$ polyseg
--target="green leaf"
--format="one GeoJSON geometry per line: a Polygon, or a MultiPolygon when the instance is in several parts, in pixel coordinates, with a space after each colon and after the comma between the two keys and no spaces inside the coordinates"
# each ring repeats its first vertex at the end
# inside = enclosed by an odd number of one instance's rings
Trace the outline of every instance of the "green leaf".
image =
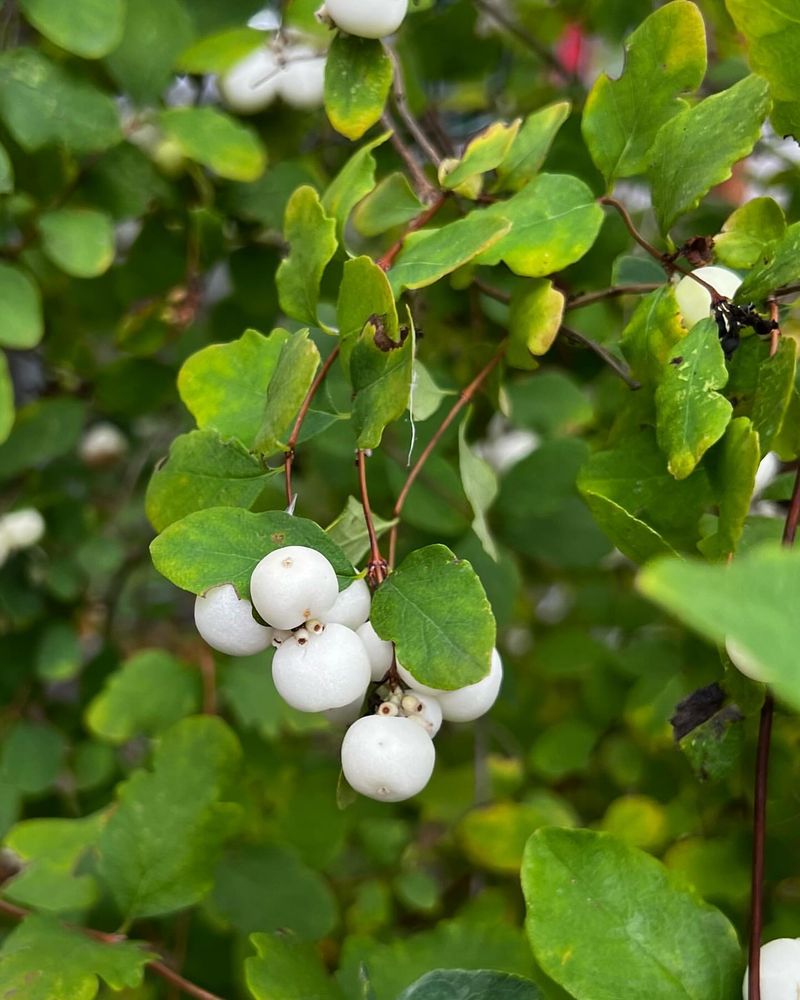
{"type": "Polygon", "coordinates": [[[267,161],[266,152],[256,133],[230,116],[212,107],[171,108],[161,113],[159,122],[166,135],[174,141],[185,156],[209,168],[221,178],[236,181],[255,181],[263,174],[267,161]]]}
{"type": "Polygon", "coordinates": [[[402,992],[398,1000],[488,1000],[541,1000],[542,995],[533,981],[514,975],[492,971],[449,970],[445,971],[436,970],[426,974],[402,992]]]}
{"type": "Polygon", "coordinates": [[[578,487],[597,522],[623,553],[636,562],[643,562],[655,555],[675,549],[693,551],[699,537],[699,524],[701,516],[712,499],[706,473],[701,469],[685,480],[676,481],[668,472],[651,430],[644,430],[632,436],[619,438],[611,449],[594,453],[580,472],[578,487]]]}
{"type": "Polygon", "coordinates": [[[22,794],[34,796],[47,792],[55,784],[62,767],[65,748],[64,739],[59,730],[47,724],[24,721],[15,722],[5,733],[0,756],[0,780],[16,787],[22,794]]]}
{"type": "Polygon", "coordinates": [[[352,141],[359,139],[382,115],[393,76],[392,64],[381,40],[361,38],[339,32],[335,37],[328,52],[325,68],[324,100],[326,113],[334,129],[352,141]]]}
{"type": "Polygon", "coordinates": [[[288,336],[283,345],[268,390],[263,420],[255,442],[255,449],[264,456],[272,454],[286,447],[291,427],[308,393],[320,360],[320,355],[315,343],[309,339],[308,330],[300,330],[288,336]]]}
{"type": "Polygon", "coordinates": [[[715,713],[680,739],[677,744],[686,756],[699,780],[715,782],[727,776],[740,764],[744,747],[744,716],[736,705],[727,705],[715,713]]]}
{"type": "Polygon", "coordinates": [[[0,444],[6,441],[11,431],[14,420],[14,389],[5,353],[0,351],[0,444]]]}
{"type": "Polygon", "coordinates": [[[360,234],[368,237],[378,235],[396,226],[403,225],[424,211],[424,206],[411,187],[404,173],[396,172],[385,177],[356,207],[353,217],[355,227],[360,234]]]}
{"type": "Polygon", "coordinates": [[[459,844],[472,864],[488,871],[518,877],[525,846],[532,832],[543,826],[562,826],[571,827],[577,825],[577,819],[570,807],[551,792],[535,793],[533,800],[522,802],[498,801],[470,810],[459,823],[456,832],[459,844]]]}
{"type": "Polygon", "coordinates": [[[211,73],[224,74],[243,58],[263,44],[264,37],[262,32],[248,27],[236,27],[229,28],[197,40],[181,53],[176,65],[178,69],[186,73],[199,74],[211,73]]]}
{"type": "Polygon", "coordinates": [[[792,4],[773,3],[766,0],[726,0],[726,7],[738,30],[748,43],[748,54],[751,67],[769,82],[773,101],[772,121],[776,132],[781,135],[800,135],[800,69],[797,62],[796,55],[800,41],[800,27],[792,4]]]}
{"type": "Polygon", "coordinates": [[[21,859],[23,866],[20,872],[3,885],[3,896],[21,905],[56,913],[73,913],[87,909],[97,901],[99,894],[96,878],[89,873],[76,874],[79,864],[96,842],[105,819],[100,812],[81,819],[45,818],[26,820],[15,825],[5,839],[5,846],[21,859]]]}
{"type": "Polygon", "coordinates": [[[496,473],[488,463],[471,449],[466,439],[466,428],[470,418],[468,414],[459,426],[459,469],[463,488],[474,514],[472,528],[487,554],[497,562],[498,556],[497,548],[491,534],[486,515],[497,496],[499,489],[496,473]]]}
{"type": "Polygon", "coordinates": [[[495,621],[482,585],[471,565],[466,560],[458,560],[445,545],[428,545],[411,553],[377,590],[373,598],[371,621],[379,636],[396,644],[398,659],[415,678],[428,686],[449,690],[475,683],[488,674],[492,649],[495,641],[495,621]]]}
{"type": "Polygon", "coordinates": [[[112,77],[122,89],[138,104],[154,104],[168,85],[179,56],[192,40],[193,28],[187,11],[181,0],[128,0],[125,6],[125,18],[122,41],[105,60],[112,77]]]}
{"type": "Polygon", "coordinates": [[[6,264],[0,264],[0,346],[16,349],[28,349],[36,346],[40,341],[44,332],[44,325],[40,293],[37,285],[19,268],[6,264]]]}
{"type": "Polygon", "coordinates": [[[199,428],[217,431],[223,438],[235,438],[251,450],[262,423],[268,388],[283,347],[290,335],[285,330],[277,329],[266,337],[254,330],[247,330],[238,340],[225,344],[214,344],[195,353],[185,361],[178,374],[178,388],[182,401],[197,422],[199,428]]]}
{"type": "Polygon", "coordinates": [[[9,193],[14,190],[14,172],[13,165],[7,151],[4,146],[0,143],[0,194],[9,193]]]}
{"type": "Polygon", "coordinates": [[[785,235],[786,229],[785,217],[782,208],[770,197],[758,197],[747,202],[735,210],[723,224],[721,232],[715,237],[714,248],[716,260],[728,267],[744,269],[755,267],[764,257],[769,260],[773,257],[775,244],[785,235]]]}
{"type": "Polygon", "coordinates": [[[463,218],[437,229],[427,229],[412,233],[404,240],[403,247],[389,273],[392,290],[397,294],[404,288],[413,289],[424,287],[431,284],[465,264],[499,241],[511,228],[510,221],[497,215],[490,216],[487,211],[476,211],[463,218]]]}
{"type": "Polygon", "coordinates": [[[43,214],[38,221],[44,251],[53,262],[69,275],[81,278],[95,277],[105,272],[114,260],[114,230],[110,218],[103,213],[90,209],[60,209],[43,214]]]}
{"type": "Polygon", "coordinates": [[[156,957],[143,946],[130,940],[112,944],[98,941],[49,917],[32,915],[9,934],[0,950],[0,994],[5,997],[23,997],[27,1000],[91,1000],[97,995],[100,978],[113,990],[138,987],[142,982],[145,965],[156,957]]]}
{"type": "Polygon", "coordinates": [[[648,168],[654,208],[661,230],[666,233],[680,216],[694,209],[711,188],[730,177],[733,164],[750,153],[761,133],[761,126],[769,110],[769,88],[761,77],[750,75],[726,90],[706,98],[698,104],[683,111],[661,127],[653,146],[648,168]]]}
{"type": "Polygon", "coordinates": [[[368,256],[360,256],[345,262],[337,302],[337,320],[341,350],[341,358],[345,371],[349,372],[350,355],[368,321],[380,322],[389,341],[399,342],[399,322],[393,293],[386,273],[368,256]]]}
{"type": "Polygon", "coordinates": [[[263,465],[237,440],[223,440],[212,430],[198,430],[178,437],[172,442],[168,458],[155,468],[147,487],[145,506],[147,516],[156,531],[160,532],[174,522],[195,511],[217,506],[243,507],[249,510],[263,491],[267,481],[275,473],[263,465]]]}
{"type": "Polygon", "coordinates": [[[642,298],[622,333],[620,346],[634,376],[643,384],[656,384],[661,381],[668,360],[673,349],[686,335],[672,285],[666,284],[642,298]]]}
{"type": "Polygon", "coordinates": [[[67,621],[54,621],[41,632],[37,646],[35,664],[37,677],[50,682],[58,682],[72,679],[80,672],[82,664],[82,653],[79,638],[72,624],[67,621]]]}
{"type": "Polygon", "coordinates": [[[732,405],[716,391],[726,385],[728,374],[715,320],[710,318],[697,323],[690,332],[672,351],[656,393],[658,444],[668,456],[668,468],[676,479],[684,479],[690,475],[707,449],[722,437],[732,414],[732,405]]]}
{"type": "Polygon", "coordinates": [[[716,532],[699,543],[700,550],[710,559],[722,559],[735,552],[738,543],[743,533],[754,489],[755,479],[761,457],[758,435],[749,419],[745,417],[738,417],[730,422],[719,445],[709,453],[706,465],[718,505],[718,520],[716,532]]]}
{"type": "MultiPolygon", "coordinates": [[[[362,505],[354,496],[348,496],[343,510],[325,531],[354,565],[358,565],[369,550],[369,538],[362,505]]],[[[373,512],[373,526],[378,538],[382,537],[393,525],[397,523],[397,519],[385,520],[373,512]]]]}
{"type": "Polygon", "coordinates": [[[289,931],[297,934],[301,940],[317,940],[331,933],[336,925],[338,916],[336,898],[324,877],[305,864],[283,846],[267,844],[258,846],[240,848],[223,856],[214,873],[214,888],[206,904],[214,917],[243,934],[250,934],[258,928],[266,932],[289,931]]]}
{"type": "Polygon", "coordinates": [[[197,671],[188,667],[164,650],[141,650],[126,660],[117,671],[109,675],[101,692],[90,702],[86,712],[86,725],[96,736],[111,743],[122,744],[139,735],[154,736],[199,708],[200,698],[200,677],[197,671]]]}
{"type": "Polygon", "coordinates": [[[796,650],[796,628],[792,616],[786,614],[786,609],[794,607],[800,598],[800,549],[788,549],[769,544],[763,544],[740,555],[728,565],[661,560],[645,568],[637,578],[637,585],[645,595],[709,640],[721,644],[728,640],[757,668],[760,679],[774,685],[777,694],[795,709],[800,708],[800,670],[796,650]]]}
{"type": "Polygon", "coordinates": [[[498,182],[497,186],[505,190],[518,191],[536,176],[544,161],[556,134],[569,116],[571,105],[569,101],[558,101],[531,114],[525,119],[504,159],[497,166],[498,182]]]}
{"type": "Polygon", "coordinates": [[[758,433],[762,457],[771,450],[785,417],[795,382],[797,363],[797,346],[791,338],[780,338],[775,356],[768,357],[760,363],[751,415],[754,430],[758,433]]]}
{"type": "Polygon", "coordinates": [[[323,210],[327,216],[336,220],[336,235],[339,242],[343,242],[344,228],[355,205],[375,187],[375,174],[376,164],[372,151],[384,143],[390,137],[387,131],[364,145],[352,155],[331,182],[322,196],[321,202],[323,210]]]}
{"type": "Polygon", "coordinates": [[[122,138],[117,107],[112,98],[85,81],[74,78],[38,52],[27,48],[17,48],[0,55],[0,114],[12,135],[25,150],[34,151],[46,146],[60,144],[77,154],[87,154],[101,151],[119,142],[122,138]]]}
{"type": "Polygon", "coordinates": [[[241,809],[227,800],[240,765],[241,751],[233,732],[216,716],[186,718],[164,733],[155,751],[152,771],[138,769],[118,790],[117,803],[99,839],[99,870],[127,921],[171,912],[195,904],[213,887],[213,867],[224,842],[237,828],[241,809]]]}
{"type": "Polygon", "coordinates": [[[451,190],[477,176],[494,169],[505,159],[519,131],[521,120],[517,119],[509,124],[501,122],[493,122],[470,140],[460,158],[456,160],[443,162],[440,168],[440,177],[443,188],[451,190]]]}
{"type": "Polygon", "coordinates": [[[614,179],[643,172],[648,165],[648,155],[661,127],[687,106],[679,95],[694,92],[700,85],[706,72],[706,43],[703,19],[696,5],[685,0],[676,0],[650,14],[627,39],[624,71],[616,81],[604,74],[598,77],[587,98],[582,120],[582,132],[592,158],[610,186],[614,179]]]}
{"type": "Polygon", "coordinates": [[[0,479],[10,478],[26,469],[49,461],[71,450],[80,436],[85,412],[84,404],[75,399],[65,398],[55,398],[31,403],[17,411],[16,421],[8,438],[0,447],[0,479]]]}
{"type": "Polygon", "coordinates": [[[526,928],[536,959],[543,970],[577,1000],[596,1000],[629,996],[647,996],[655,1000],[728,1000],[738,991],[741,972],[740,951],[734,928],[722,913],[702,901],[695,892],[684,887],[659,861],[603,832],[546,828],[533,833],[526,849],[521,875],[527,910],[526,928]]]}
{"type": "Polygon", "coordinates": [[[412,392],[409,402],[409,412],[411,421],[425,421],[436,413],[441,403],[446,397],[455,395],[455,390],[446,390],[439,387],[436,383],[428,370],[416,357],[413,365],[412,392]]]}
{"type": "Polygon", "coordinates": [[[603,221],[603,213],[586,183],[570,175],[540,174],[507,201],[499,202],[478,214],[484,217],[508,219],[512,224],[510,231],[479,256],[477,263],[493,265],[503,261],[517,274],[530,277],[543,277],[560,270],[580,259],[594,243],[603,221]]]}
{"type": "Polygon", "coordinates": [[[388,315],[372,315],[353,344],[349,359],[350,378],[353,386],[353,405],[351,419],[358,449],[377,448],[380,444],[385,426],[402,417],[408,406],[411,389],[415,335],[410,310],[407,325],[398,329],[393,311],[388,315]]]}
{"type": "Polygon", "coordinates": [[[310,945],[299,942],[290,935],[270,935],[258,933],[251,935],[250,939],[257,952],[256,956],[248,958],[244,962],[246,983],[254,1000],[344,1000],[344,995],[335,982],[327,973],[318,952],[310,945]]]}
{"type": "Polygon", "coordinates": [[[553,287],[552,280],[538,279],[517,286],[512,294],[509,315],[509,340],[507,356],[510,365],[529,371],[539,365],[535,358],[544,355],[551,347],[561,326],[565,300],[564,294],[553,287]]]}
{"type": "Polygon", "coordinates": [[[21,0],[20,5],[25,16],[35,28],[56,45],[83,58],[94,59],[104,56],[111,52],[121,40],[125,10],[123,0],[76,0],[67,6],[57,0],[21,0]]]}
{"type": "Polygon", "coordinates": [[[315,190],[304,184],[295,190],[287,205],[284,220],[284,236],[290,247],[289,255],[279,265],[276,277],[280,305],[286,314],[299,321],[315,326],[319,325],[317,317],[320,283],[325,268],[335,254],[337,247],[335,219],[328,217],[315,190]]]}
{"type": "Polygon", "coordinates": [[[318,550],[329,559],[340,578],[340,583],[354,579],[355,571],[340,549],[318,525],[311,521],[279,511],[252,513],[237,508],[219,507],[196,512],[171,525],[151,543],[150,551],[155,568],[176,586],[199,595],[222,583],[232,583],[241,597],[249,597],[249,580],[255,565],[269,552],[287,545],[304,545],[318,550]]]}
{"type": "Polygon", "coordinates": [[[767,263],[753,269],[744,279],[735,297],[737,302],[761,301],[771,292],[783,285],[792,283],[800,277],[800,223],[795,223],[787,228],[783,236],[772,249],[771,259],[767,263]]]}

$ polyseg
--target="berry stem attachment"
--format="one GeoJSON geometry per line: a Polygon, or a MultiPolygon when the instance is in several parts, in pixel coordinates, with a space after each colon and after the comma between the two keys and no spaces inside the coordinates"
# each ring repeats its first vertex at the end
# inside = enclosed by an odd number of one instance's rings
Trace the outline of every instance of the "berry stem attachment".
{"type": "Polygon", "coordinates": [[[377,588],[387,576],[388,566],[380,551],[380,547],[374,525],[368,490],[366,471],[366,460],[367,452],[363,449],[358,449],[356,453],[356,461],[358,469],[361,500],[370,544],[370,553],[367,571],[367,581],[373,590],[377,588]]]}
{"type": "MultiPolygon", "coordinates": [[[[393,509],[393,519],[399,519],[411,487],[445,432],[458,414],[471,400],[484,382],[505,355],[507,344],[503,342],[492,357],[460,394],[458,399],[445,416],[440,425],[410,470],[393,509]]],[[[398,523],[394,523],[390,531],[389,542],[389,567],[393,568],[395,561],[398,523]]]]}
{"type": "Polygon", "coordinates": [[[302,425],[314,398],[320,386],[339,354],[340,345],[337,343],[317,373],[299,410],[284,453],[284,468],[285,474],[287,503],[291,505],[293,497],[292,482],[292,471],[296,445],[301,431],[302,425]]]}

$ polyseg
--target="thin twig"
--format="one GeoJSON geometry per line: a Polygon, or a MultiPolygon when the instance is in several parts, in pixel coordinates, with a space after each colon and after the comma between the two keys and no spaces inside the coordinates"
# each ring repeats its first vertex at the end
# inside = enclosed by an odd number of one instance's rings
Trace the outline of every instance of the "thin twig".
{"type": "Polygon", "coordinates": [[[662,287],[664,283],[640,283],[634,284],[614,286],[604,289],[576,296],[567,300],[565,310],[573,310],[582,308],[603,300],[631,294],[631,295],[646,294],[662,287]]]}
{"type": "Polygon", "coordinates": [[[781,334],[779,322],[780,316],[778,303],[776,298],[773,294],[768,300],[770,318],[773,324],[773,328],[770,333],[770,346],[769,357],[773,357],[777,353],[781,334]]]}
{"type": "MultiPolygon", "coordinates": [[[[197,1000],[223,1000],[225,999],[204,989],[182,976],[161,960],[154,959],[147,963],[148,967],[159,976],[178,988],[187,995],[193,997],[197,1000]]],[[[66,924],[69,929],[78,931],[95,940],[111,945],[130,940],[126,935],[99,931],[95,929],[66,924]]],[[[0,898],[0,912],[16,920],[23,920],[32,915],[33,911],[21,907],[0,898]]],[[[148,945],[143,940],[137,944],[148,945]]]]}
{"type": "Polygon", "coordinates": [[[599,357],[633,390],[641,389],[641,384],[634,379],[626,367],[609,351],[603,346],[571,328],[562,325],[559,332],[565,335],[568,339],[580,344],[593,352],[599,357]]]}
{"type": "Polygon", "coordinates": [[[287,503],[291,505],[293,496],[292,485],[292,471],[296,447],[304,420],[319,388],[339,353],[340,346],[338,342],[317,373],[308,391],[299,411],[289,438],[284,456],[285,460],[284,465],[286,488],[287,503]]]}
{"type": "Polygon", "coordinates": [[[435,196],[436,190],[425,175],[424,171],[417,161],[412,151],[402,139],[398,133],[397,126],[388,111],[384,111],[381,117],[381,122],[385,128],[391,131],[390,140],[394,148],[404,163],[413,180],[418,195],[425,204],[435,196]]]}
{"type": "Polygon", "coordinates": [[[356,453],[356,461],[358,469],[361,501],[370,544],[370,553],[367,574],[367,579],[374,590],[386,578],[388,566],[380,551],[380,547],[374,525],[368,490],[366,471],[366,462],[367,452],[359,448],[356,453]]]}
{"type": "MultiPolygon", "coordinates": [[[[410,470],[393,508],[393,519],[399,519],[410,489],[426,462],[446,431],[460,411],[468,404],[489,375],[503,358],[507,346],[504,342],[487,363],[461,393],[410,470]]],[[[399,523],[395,523],[390,530],[389,551],[389,566],[393,567],[395,562],[397,535],[399,523]]]]}
{"type": "Polygon", "coordinates": [[[577,76],[566,70],[552,52],[523,28],[509,18],[489,0],[474,0],[476,6],[530,49],[555,72],[559,75],[563,82],[574,85],[580,82],[577,76]]]}
{"type": "Polygon", "coordinates": [[[777,298],[785,297],[800,292],[800,284],[794,284],[781,287],[774,291],[772,297],[777,298]]]}
{"type": "Polygon", "coordinates": [[[472,283],[479,291],[491,298],[504,304],[509,304],[511,301],[511,294],[504,290],[491,285],[486,282],[482,279],[474,277],[472,283]]]}
{"type": "Polygon", "coordinates": [[[388,271],[402,247],[405,239],[409,234],[422,228],[436,215],[444,203],[447,197],[446,193],[440,193],[424,212],[413,219],[408,225],[400,238],[378,259],[377,263],[384,271],[388,271]]]}
{"type": "Polygon", "coordinates": [[[384,43],[384,47],[390,57],[393,68],[392,93],[395,106],[398,114],[420,149],[437,169],[441,162],[442,157],[411,112],[408,106],[402,67],[400,60],[392,46],[384,43]]]}

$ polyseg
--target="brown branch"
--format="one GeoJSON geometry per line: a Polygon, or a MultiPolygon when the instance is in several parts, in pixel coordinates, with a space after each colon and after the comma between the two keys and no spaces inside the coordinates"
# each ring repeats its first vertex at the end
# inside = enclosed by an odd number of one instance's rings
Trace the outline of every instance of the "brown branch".
{"type": "Polygon", "coordinates": [[[299,411],[289,438],[284,456],[285,460],[284,467],[286,482],[286,489],[287,503],[291,505],[293,496],[292,485],[292,471],[296,447],[303,423],[313,400],[319,388],[339,353],[341,344],[337,343],[317,373],[308,391],[299,411]]]}
{"type": "Polygon", "coordinates": [[[645,294],[662,287],[662,283],[640,283],[634,284],[615,286],[573,297],[567,300],[565,306],[566,310],[580,309],[606,299],[627,295],[645,294]]]}
{"type": "Polygon", "coordinates": [[[781,332],[779,322],[780,317],[779,312],[779,306],[775,296],[773,295],[768,299],[770,318],[773,324],[773,328],[770,333],[770,346],[769,357],[773,357],[777,353],[781,332]]]}
{"type": "Polygon", "coordinates": [[[497,23],[520,41],[536,55],[567,84],[574,85],[580,82],[577,76],[566,70],[551,51],[523,28],[509,18],[489,0],[474,0],[476,6],[497,23]]]}
{"type": "Polygon", "coordinates": [[[390,141],[405,165],[414,182],[418,195],[423,202],[428,202],[435,196],[436,190],[426,176],[411,150],[401,138],[398,133],[397,126],[388,111],[384,111],[381,117],[381,123],[391,132],[390,141]]]}
{"type": "MultiPolygon", "coordinates": [[[[188,995],[200,1000],[225,1000],[219,996],[206,990],[183,977],[161,960],[153,959],[147,963],[148,967],[159,976],[188,995]]],[[[95,940],[111,945],[130,940],[126,935],[99,931],[94,929],[65,924],[69,929],[78,931],[95,940]]],[[[33,911],[21,907],[0,898],[0,911],[13,919],[21,921],[32,915],[33,911]]],[[[147,942],[137,942],[133,941],[147,946],[147,942]]]]}
{"type": "Polygon", "coordinates": [[[384,47],[390,58],[393,67],[392,92],[394,103],[397,111],[406,128],[421,150],[437,169],[443,158],[428,137],[411,112],[408,106],[402,67],[400,60],[392,46],[384,43],[384,47]]]}
{"type": "Polygon", "coordinates": [[[800,284],[796,284],[792,285],[784,286],[774,291],[772,297],[779,298],[794,294],[800,292],[800,284]]]}
{"type": "Polygon", "coordinates": [[[436,215],[448,196],[444,193],[440,193],[428,208],[409,223],[401,237],[393,244],[389,248],[377,261],[378,266],[387,272],[402,248],[405,239],[409,234],[422,228],[436,215]]]}
{"type": "Polygon", "coordinates": [[[373,590],[380,585],[386,577],[388,566],[381,553],[376,531],[374,527],[373,518],[369,497],[366,473],[366,462],[367,452],[363,449],[358,449],[356,453],[356,463],[358,468],[360,493],[362,506],[370,544],[370,553],[367,574],[367,579],[373,590]]]}
{"type": "Polygon", "coordinates": [[[562,325],[559,332],[564,334],[568,339],[589,349],[599,357],[633,390],[641,389],[641,384],[634,379],[626,367],[609,351],[603,346],[571,328],[562,325]]]}
{"type": "MultiPolygon", "coordinates": [[[[487,363],[461,393],[410,470],[393,508],[393,519],[399,518],[411,487],[428,459],[446,431],[460,411],[468,404],[489,375],[503,358],[507,346],[504,342],[487,363]]],[[[398,525],[396,522],[390,530],[389,550],[389,566],[393,568],[395,561],[398,525]]]]}
{"type": "Polygon", "coordinates": [[[474,277],[472,283],[476,288],[484,294],[493,299],[504,304],[510,304],[511,300],[511,294],[504,290],[491,285],[479,278],[474,277]]]}

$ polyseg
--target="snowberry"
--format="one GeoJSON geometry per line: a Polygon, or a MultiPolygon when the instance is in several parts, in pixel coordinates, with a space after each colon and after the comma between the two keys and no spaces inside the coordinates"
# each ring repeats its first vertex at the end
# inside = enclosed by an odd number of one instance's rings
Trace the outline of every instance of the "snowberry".
{"type": "Polygon", "coordinates": [[[194,613],[196,627],[203,639],[214,649],[232,656],[245,656],[260,652],[268,647],[273,639],[273,629],[261,625],[254,619],[252,606],[249,600],[239,598],[232,584],[224,584],[210,589],[205,595],[196,597],[194,613]]]}
{"type": "Polygon", "coordinates": [[[344,706],[364,697],[370,678],[369,661],[362,642],[354,632],[341,625],[330,623],[320,635],[306,635],[307,641],[300,643],[296,638],[285,641],[275,652],[272,665],[273,680],[280,696],[291,706],[304,712],[316,712],[344,706]]]}
{"type": "Polygon", "coordinates": [[[279,94],[279,82],[282,70],[277,58],[273,51],[265,47],[260,47],[235,64],[220,80],[220,92],[227,106],[233,111],[246,114],[259,112],[269,106],[279,94]]]}
{"type": "Polygon", "coordinates": [[[758,682],[767,682],[763,665],[753,656],[732,639],[728,638],[725,643],[726,651],[733,665],[744,675],[758,682]]]}
{"type": "Polygon", "coordinates": [[[364,645],[370,661],[373,681],[380,681],[389,669],[392,663],[394,652],[392,643],[384,640],[379,637],[372,626],[371,622],[367,621],[357,629],[357,633],[364,645]]]}
{"type": "Polygon", "coordinates": [[[391,34],[398,29],[407,12],[408,0],[326,0],[323,11],[343,32],[366,38],[381,38],[391,34]]]}
{"type": "Polygon", "coordinates": [[[376,714],[387,717],[390,716],[397,716],[400,714],[400,710],[394,701],[385,701],[377,709],[376,714]]]}
{"type": "Polygon", "coordinates": [[[363,703],[363,695],[350,703],[341,707],[324,710],[323,714],[328,721],[334,725],[347,727],[353,723],[360,716],[363,703]]]}
{"type": "MultiPolygon", "coordinates": [[[[800,939],[780,938],[766,943],[760,949],[760,976],[761,1000],[796,1000],[800,995],[800,939]]],[[[749,992],[749,968],[745,975],[742,990],[743,1000],[748,1000],[749,992]]]]}
{"type": "MultiPolygon", "coordinates": [[[[711,296],[708,290],[688,274],[682,278],[675,288],[675,295],[686,326],[690,328],[703,319],[711,315],[711,296]]],[[[702,279],[712,287],[721,295],[731,299],[743,281],[740,277],[726,268],[714,266],[696,268],[693,274],[702,279]]]]}
{"type": "Polygon", "coordinates": [[[281,629],[292,629],[313,618],[321,619],[337,599],[339,593],[336,573],[327,558],[315,550],[304,546],[286,546],[270,553],[257,564],[251,577],[250,585],[252,601],[261,617],[272,626],[281,629]]]}
{"type": "Polygon", "coordinates": [[[7,546],[10,550],[27,548],[36,545],[44,535],[45,529],[45,522],[40,512],[34,508],[23,508],[4,515],[0,520],[0,531],[7,546]]]}
{"type": "Polygon", "coordinates": [[[324,615],[324,622],[341,624],[351,629],[356,630],[366,622],[370,614],[371,596],[369,588],[364,579],[358,579],[339,593],[333,605],[324,615]]]}
{"type": "Polygon", "coordinates": [[[496,649],[492,653],[490,671],[484,678],[474,684],[448,691],[429,687],[416,680],[411,673],[399,664],[397,666],[399,676],[415,692],[433,696],[439,702],[444,720],[458,722],[472,721],[486,713],[493,705],[498,695],[503,675],[502,661],[496,649]]]}
{"type": "Polygon", "coordinates": [[[422,727],[410,719],[400,716],[371,715],[361,718],[350,727],[345,735],[341,751],[342,770],[348,783],[361,794],[380,801],[395,802],[407,799],[421,791],[429,781],[434,767],[435,753],[433,742],[422,727]]]}
{"type": "Polygon", "coordinates": [[[90,428],[83,436],[79,446],[79,455],[82,462],[89,466],[101,466],[112,462],[124,455],[128,447],[127,439],[115,425],[107,422],[101,422],[90,428]]]}
{"type": "Polygon", "coordinates": [[[278,94],[289,106],[303,110],[316,108],[322,106],[324,94],[325,58],[316,54],[314,50],[306,46],[294,46],[286,49],[284,55],[285,63],[277,79],[278,94]]]}
{"type": "Polygon", "coordinates": [[[443,719],[442,710],[439,700],[432,695],[417,693],[410,693],[404,696],[401,703],[401,707],[404,714],[413,721],[422,726],[431,738],[435,737],[440,730],[443,719]]]}

